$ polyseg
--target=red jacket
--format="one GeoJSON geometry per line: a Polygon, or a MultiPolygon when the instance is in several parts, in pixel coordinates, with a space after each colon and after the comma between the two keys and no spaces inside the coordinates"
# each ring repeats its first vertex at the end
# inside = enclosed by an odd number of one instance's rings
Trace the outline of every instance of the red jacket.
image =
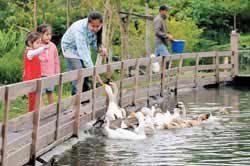
{"type": "Polygon", "coordinates": [[[27,54],[29,50],[32,50],[32,48],[26,47],[25,51],[24,52],[24,67],[23,80],[26,81],[24,80],[29,80],[36,79],[41,77],[41,70],[40,61],[38,56],[33,57],[32,60],[30,60],[27,58],[27,54]]]}

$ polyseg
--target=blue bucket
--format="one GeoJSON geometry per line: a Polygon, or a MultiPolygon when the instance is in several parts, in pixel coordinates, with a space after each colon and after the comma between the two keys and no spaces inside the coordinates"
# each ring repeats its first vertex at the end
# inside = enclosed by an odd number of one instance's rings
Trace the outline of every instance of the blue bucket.
{"type": "Polygon", "coordinates": [[[173,40],[172,43],[172,52],[175,53],[183,53],[185,44],[185,40],[173,40]]]}

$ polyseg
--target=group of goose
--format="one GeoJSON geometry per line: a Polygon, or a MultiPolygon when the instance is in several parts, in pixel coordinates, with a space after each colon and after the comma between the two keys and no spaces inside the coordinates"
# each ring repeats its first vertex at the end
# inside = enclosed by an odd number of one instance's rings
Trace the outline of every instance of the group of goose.
{"type": "Polygon", "coordinates": [[[160,108],[156,108],[153,106],[150,108],[144,107],[139,111],[135,112],[131,112],[127,115],[125,109],[119,107],[116,100],[118,93],[118,89],[115,83],[111,82],[109,84],[105,84],[104,88],[109,100],[107,111],[103,118],[98,120],[94,125],[100,122],[103,132],[105,136],[111,139],[139,140],[147,138],[147,136],[155,134],[157,130],[177,128],[182,128],[195,126],[199,125],[204,122],[208,121],[209,117],[211,117],[211,114],[201,114],[196,117],[191,119],[187,119],[186,115],[186,111],[184,103],[178,101],[176,108],[174,108],[172,115],[169,111],[163,112],[160,108]]]}

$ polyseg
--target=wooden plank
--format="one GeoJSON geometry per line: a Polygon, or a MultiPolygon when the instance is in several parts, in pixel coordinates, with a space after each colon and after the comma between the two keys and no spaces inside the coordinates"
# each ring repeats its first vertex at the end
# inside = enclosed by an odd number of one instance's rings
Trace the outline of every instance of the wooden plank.
{"type": "Polygon", "coordinates": [[[230,58],[231,54],[231,51],[223,51],[221,52],[217,52],[219,57],[229,56],[230,58]]]}
{"type": "Polygon", "coordinates": [[[124,60],[123,63],[127,66],[125,67],[135,66],[136,64],[136,59],[127,59],[129,60],[124,60]]]}
{"type": "Polygon", "coordinates": [[[8,120],[9,116],[10,102],[9,88],[11,87],[7,86],[6,87],[5,93],[4,110],[3,120],[2,133],[2,144],[1,148],[2,146],[1,152],[2,166],[7,166],[8,164],[7,155],[8,151],[7,147],[8,139],[8,120]]]}
{"type": "Polygon", "coordinates": [[[62,99],[62,104],[61,102],[62,106],[62,110],[66,110],[67,109],[73,105],[74,105],[76,99],[76,95],[72,96],[70,96],[64,99],[62,99]]]}
{"type": "Polygon", "coordinates": [[[199,52],[198,55],[199,53],[199,58],[210,57],[214,57],[215,56],[214,52],[199,52]]]}
{"type": "Polygon", "coordinates": [[[59,138],[59,133],[60,135],[59,130],[60,119],[61,115],[62,105],[61,101],[62,101],[63,88],[62,75],[60,75],[59,79],[58,94],[58,98],[56,112],[56,129],[55,140],[58,140],[59,138]]]}
{"type": "Polygon", "coordinates": [[[27,95],[27,94],[36,90],[36,81],[38,80],[29,80],[31,81],[26,81],[9,85],[10,86],[9,89],[9,95],[10,99],[14,99],[19,96],[27,95]]]}
{"type": "Polygon", "coordinates": [[[77,76],[78,70],[72,70],[74,71],[70,71],[63,73],[62,74],[62,83],[71,82],[69,81],[77,80],[77,76]]]}
{"type": "Polygon", "coordinates": [[[232,69],[233,65],[231,64],[220,64],[219,67],[219,69],[232,69]]]}
{"type": "Polygon", "coordinates": [[[238,53],[246,53],[250,52],[250,50],[238,50],[238,53]]]}
{"type": "Polygon", "coordinates": [[[4,101],[5,99],[5,94],[6,86],[1,86],[0,89],[0,101],[4,101]]]}
{"type": "Polygon", "coordinates": [[[31,159],[32,163],[35,163],[37,149],[38,141],[39,130],[40,122],[40,110],[42,98],[42,93],[43,85],[41,80],[37,80],[36,98],[35,110],[33,116],[34,114],[33,121],[33,125],[32,136],[31,153],[31,159]]]}
{"type": "Polygon", "coordinates": [[[135,84],[134,88],[133,103],[133,105],[136,105],[136,100],[138,91],[137,93],[138,84],[138,80],[139,70],[140,62],[138,58],[136,61],[135,78],[134,76],[135,80],[134,78],[134,86],[135,84]]]}
{"type": "Polygon", "coordinates": [[[93,76],[94,68],[95,67],[90,67],[92,68],[83,68],[83,77],[86,77],[93,76]]]}
{"type": "Polygon", "coordinates": [[[108,66],[106,63],[105,65],[98,66],[95,68],[94,69],[95,72],[95,69],[97,74],[106,73],[107,72],[107,68],[108,66]]]}
{"type": "Polygon", "coordinates": [[[195,70],[195,66],[186,66],[182,67],[181,71],[182,69],[182,72],[189,71],[194,71],[195,70]]]}
{"type": "Polygon", "coordinates": [[[171,55],[172,59],[172,60],[176,60],[180,59],[181,54],[174,54],[176,55],[171,55]]]}
{"type": "Polygon", "coordinates": [[[153,63],[158,62],[158,63],[162,62],[162,57],[160,56],[156,57],[151,58],[151,63],[153,63]]]}
{"type": "Polygon", "coordinates": [[[143,58],[139,58],[138,61],[139,59],[139,64],[142,65],[148,66],[150,59],[150,57],[145,57],[143,58]]]}
{"type": "Polygon", "coordinates": [[[75,120],[73,134],[74,136],[79,137],[80,125],[80,113],[81,99],[81,95],[83,83],[84,83],[82,75],[83,75],[83,70],[79,70],[78,72],[77,87],[77,91],[76,98],[74,106],[75,114],[75,120]]]}
{"type": "Polygon", "coordinates": [[[91,90],[81,93],[81,101],[83,101],[92,100],[92,92],[93,94],[92,90],[91,90]]]}
{"type": "Polygon", "coordinates": [[[126,78],[122,80],[123,82],[123,87],[125,87],[129,85],[133,85],[134,83],[135,77],[128,77],[130,78],[126,78]]]}
{"type": "Polygon", "coordinates": [[[31,144],[30,143],[23,146],[18,148],[17,151],[14,152],[9,154],[8,157],[8,165],[11,166],[21,166],[26,164],[29,160],[31,153],[30,155],[31,144]]]}
{"type": "Polygon", "coordinates": [[[113,62],[115,63],[111,63],[111,69],[112,71],[121,69],[121,63],[123,62],[113,62]]]}
{"type": "Polygon", "coordinates": [[[198,68],[198,70],[215,70],[216,69],[216,65],[212,64],[213,65],[200,65],[198,68]]]}
{"type": "Polygon", "coordinates": [[[43,83],[43,87],[45,88],[57,85],[59,84],[59,80],[60,74],[56,75],[47,77],[42,77],[41,79],[43,83]]]}
{"type": "Polygon", "coordinates": [[[196,53],[182,53],[183,59],[185,59],[196,58],[196,53]]]}

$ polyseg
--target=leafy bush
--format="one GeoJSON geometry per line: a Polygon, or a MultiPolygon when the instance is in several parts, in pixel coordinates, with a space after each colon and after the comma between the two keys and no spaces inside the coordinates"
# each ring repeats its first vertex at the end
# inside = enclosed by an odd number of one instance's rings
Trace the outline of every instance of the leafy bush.
{"type": "Polygon", "coordinates": [[[176,39],[186,40],[185,46],[185,50],[186,52],[190,52],[193,51],[194,46],[198,43],[200,39],[199,38],[203,30],[198,28],[194,21],[190,20],[191,19],[177,21],[173,18],[171,18],[168,22],[168,29],[169,31],[174,37],[176,39]]]}
{"type": "Polygon", "coordinates": [[[18,82],[22,80],[23,66],[23,54],[25,46],[24,42],[25,34],[21,32],[12,32],[12,30],[11,29],[8,33],[4,34],[5,33],[0,33],[0,38],[4,37],[9,44],[2,44],[6,41],[1,42],[1,46],[6,46],[6,47],[1,47],[2,49],[2,53],[0,57],[0,84],[8,84],[18,82]],[[13,38],[15,38],[15,42],[12,42],[13,38]],[[11,36],[15,34],[15,37],[11,36]],[[11,46],[12,47],[8,47],[10,44],[11,46]]]}

